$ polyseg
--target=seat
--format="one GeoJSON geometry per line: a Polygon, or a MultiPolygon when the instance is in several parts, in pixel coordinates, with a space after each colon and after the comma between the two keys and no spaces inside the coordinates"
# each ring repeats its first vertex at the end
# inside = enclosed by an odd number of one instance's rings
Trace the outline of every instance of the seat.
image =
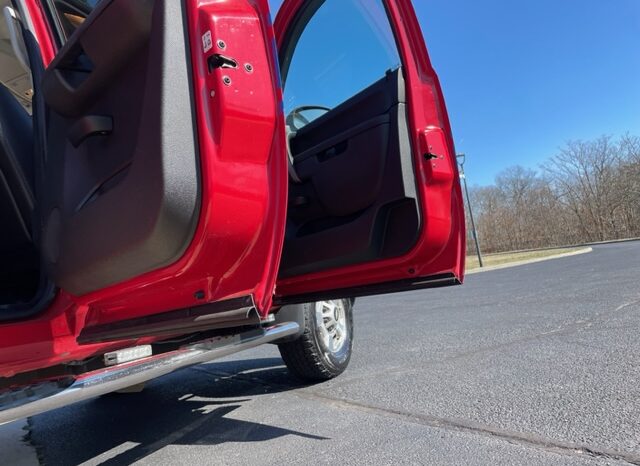
{"type": "Polygon", "coordinates": [[[34,189],[33,132],[32,119],[9,90],[0,84],[0,302],[21,296],[32,289],[33,278],[38,269],[38,257],[35,246],[32,240],[35,204],[34,189]]]}

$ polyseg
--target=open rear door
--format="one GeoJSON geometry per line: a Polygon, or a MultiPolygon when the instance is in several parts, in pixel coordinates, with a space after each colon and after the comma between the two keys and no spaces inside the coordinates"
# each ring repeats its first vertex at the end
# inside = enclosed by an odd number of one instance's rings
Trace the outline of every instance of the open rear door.
{"type": "Polygon", "coordinates": [[[60,289],[90,306],[87,322],[97,327],[121,321],[140,328],[145,316],[206,305],[209,313],[248,308],[267,314],[271,304],[284,228],[286,189],[283,121],[273,32],[266,0],[196,0],[102,0],[98,2],[59,1],[47,3],[50,28],[60,45],[38,88],[45,101],[41,188],[42,254],[49,276],[60,289]]]}
{"type": "Polygon", "coordinates": [[[198,219],[199,181],[188,59],[180,2],[157,3],[152,0],[141,0],[133,2],[102,1],[84,21],[76,12],[63,12],[60,16],[81,23],[49,66],[42,82],[42,93],[50,110],[47,122],[43,216],[43,255],[56,284],[73,294],[84,294],[144,273],[177,260],[189,244],[198,219]]]}
{"type": "Polygon", "coordinates": [[[464,214],[453,141],[444,101],[437,77],[430,63],[419,25],[410,0],[285,0],[275,22],[289,143],[290,179],[287,226],[275,302],[282,304],[458,284],[463,280],[465,245],[464,214]]]}

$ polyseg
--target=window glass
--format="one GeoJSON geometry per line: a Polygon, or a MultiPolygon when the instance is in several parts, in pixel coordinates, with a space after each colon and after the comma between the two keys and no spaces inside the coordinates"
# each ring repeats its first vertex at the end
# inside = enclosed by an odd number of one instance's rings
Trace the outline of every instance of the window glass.
{"type": "Polygon", "coordinates": [[[385,9],[380,0],[324,0],[310,3],[309,8],[317,8],[301,31],[295,31],[281,59],[284,84],[284,100],[285,116],[304,106],[304,117],[302,122],[309,121],[348,99],[383,77],[387,71],[400,67],[400,60],[385,9]]]}
{"type": "Polygon", "coordinates": [[[52,3],[54,7],[62,30],[63,40],[65,40],[80,26],[95,7],[102,0],[53,0],[52,3]]]}

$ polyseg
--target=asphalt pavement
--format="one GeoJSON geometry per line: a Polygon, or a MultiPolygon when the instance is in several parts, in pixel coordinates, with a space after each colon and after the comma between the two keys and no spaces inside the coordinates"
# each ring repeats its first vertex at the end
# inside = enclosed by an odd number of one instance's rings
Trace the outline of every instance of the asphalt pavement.
{"type": "Polygon", "coordinates": [[[194,367],[154,381],[141,394],[111,395],[34,417],[30,421],[30,441],[45,465],[107,464],[183,465],[252,464],[546,464],[553,465],[640,464],[640,242],[596,246],[587,254],[471,275],[464,286],[358,299],[355,312],[355,349],[349,369],[334,381],[314,386],[302,386],[289,376],[274,346],[264,346],[211,364],[194,367]]]}

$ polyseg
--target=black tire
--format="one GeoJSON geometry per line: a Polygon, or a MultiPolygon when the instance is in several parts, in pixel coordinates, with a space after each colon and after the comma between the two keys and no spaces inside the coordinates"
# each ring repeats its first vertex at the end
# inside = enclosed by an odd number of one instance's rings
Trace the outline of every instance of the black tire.
{"type": "Polygon", "coordinates": [[[278,344],[279,351],[289,371],[296,377],[305,382],[317,382],[329,380],[341,374],[347,367],[350,360],[353,344],[353,300],[349,299],[333,300],[331,301],[344,310],[344,321],[346,328],[344,340],[337,350],[333,351],[324,343],[316,316],[316,303],[304,304],[304,333],[295,340],[278,344]]]}

